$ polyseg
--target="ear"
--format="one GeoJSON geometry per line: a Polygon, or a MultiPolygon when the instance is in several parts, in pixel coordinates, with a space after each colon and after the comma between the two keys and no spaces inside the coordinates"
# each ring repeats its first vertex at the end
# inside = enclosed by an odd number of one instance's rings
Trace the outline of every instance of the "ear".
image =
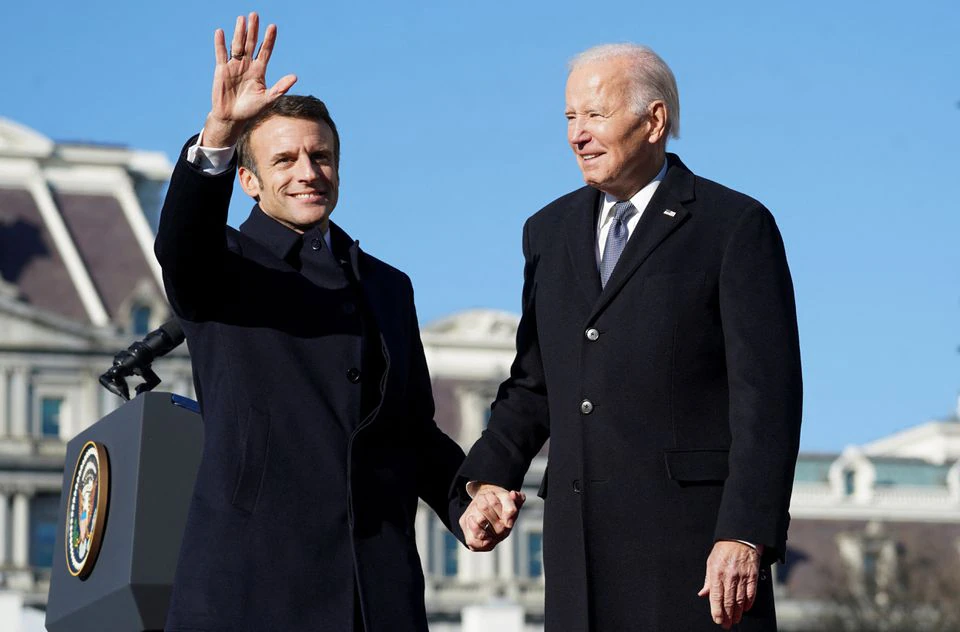
{"type": "Polygon", "coordinates": [[[655,144],[666,138],[669,114],[665,103],[659,99],[651,103],[648,110],[648,113],[651,126],[648,136],[648,143],[655,144]]]}
{"type": "Polygon", "coordinates": [[[242,188],[247,195],[258,201],[260,196],[261,188],[261,183],[257,175],[252,170],[240,165],[238,172],[238,177],[242,188]]]}

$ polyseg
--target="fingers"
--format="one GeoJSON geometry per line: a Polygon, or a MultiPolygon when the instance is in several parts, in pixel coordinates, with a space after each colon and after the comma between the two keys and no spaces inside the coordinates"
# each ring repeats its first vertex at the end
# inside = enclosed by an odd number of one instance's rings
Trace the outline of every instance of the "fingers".
{"type": "Polygon", "coordinates": [[[475,516],[466,514],[461,520],[461,524],[465,537],[465,542],[470,550],[483,552],[492,550],[495,546],[497,542],[489,532],[480,524],[475,516]]]}
{"type": "Polygon", "coordinates": [[[745,608],[746,601],[747,583],[746,579],[742,579],[736,583],[736,591],[733,599],[733,603],[731,613],[731,621],[734,625],[741,621],[745,608]]]}
{"type": "Polygon", "coordinates": [[[242,16],[238,16],[236,22],[230,49],[230,54],[236,56],[244,51],[245,27],[245,18],[242,16]]]}
{"type": "Polygon", "coordinates": [[[724,626],[726,620],[724,610],[724,588],[722,580],[719,575],[714,575],[710,583],[710,590],[709,597],[711,609],[711,615],[714,622],[719,625],[724,626]]]}
{"type": "Polygon", "coordinates": [[[745,584],[745,595],[744,612],[749,611],[752,607],[756,598],[758,583],[758,577],[755,575],[750,577],[745,584]]]}
{"type": "Polygon", "coordinates": [[[277,33],[277,27],[273,24],[269,24],[265,32],[264,38],[259,51],[256,55],[256,59],[260,61],[265,65],[268,63],[271,56],[277,33]]]}
{"type": "Polygon", "coordinates": [[[227,63],[229,59],[226,47],[224,31],[221,29],[216,29],[214,36],[215,54],[216,64],[223,64],[227,63]]]}
{"type": "Polygon", "coordinates": [[[704,585],[698,594],[701,597],[709,595],[711,614],[714,622],[726,629],[740,622],[744,613],[751,608],[756,595],[759,560],[757,550],[736,541],[719,541],[715,545],[707,561],[704,585]]]}
{"type": "Polygon", "coordinates": [[[248,16],[246,33],[242,49],[246,57],[252,60],[256,49],[256,44],[258,39],[259,19],[257,12],[251,12],[248,16]]]}
{"type": "Polygon", "coordinates": [[[288,74],[276,82],[270,89],[269,94],[271,98],[275,98],[284,94],[296,83],[297,79],[296,75],[288,74]]]}
{"type": "Polygon", "coordinates": [[[492,550],[497,544],[508,536],[515,524],[519,511],[526,498],[521,492],[509,491],[494,485],[485,484],[479,487],[472,501],[460,519],[459,523],[464,532],[465,542],[471,550],[482,551],[492,550]]]}
{"type": "Polygon", "coordinates": [[[502,499],[497,493],[485,492],[477,495],[472,504],[481,517],[477,521],[483,528],[493,532],[497,536],[503,536],[512,529],[516,514],[516,509],[513,503],[504,495],[502,499]],[[506,505],[501,501],[507,501],[506,505]]]}

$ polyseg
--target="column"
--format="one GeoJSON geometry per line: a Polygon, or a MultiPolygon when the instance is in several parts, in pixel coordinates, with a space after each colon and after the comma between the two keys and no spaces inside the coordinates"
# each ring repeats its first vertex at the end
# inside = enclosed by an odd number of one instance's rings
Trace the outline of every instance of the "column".
{"type": "Polygon", "coordinates": [[[10,436],[8,413],[9,394],[8,381],[8,372],[5,367],[0,366],[0,437],[10,436]]]}
{"type": "Polygon", "coordinates": [[[25,437],[29,435],[28,416],[28,373],[26,368],[19,367],[13,369],[10,376],[8,396],[10,401],[10,437],[25,437]]]}
{"type": "Polygon", "coordinates": [[[29,496],[25,493],[17,493],[14,497],[13,504],[12,543],[11,559],[14,566],[20,568],[27,568],[29,563],[29,496]]]}
{"type": "MultiPolygon", "coordinates": [[[[509,538],[500,543],[494,551],[498,558],[498,568],[497,570],[499,578],[509,585],[515,580],[515,552],[517,547],[525,545],[525,531],[519,528],[515,528],[509,538]]],[[[515,527],[520,527],[519,522],[515,527]]]]}
{"type": "Polygon", "coordinates": [[[6,493],[0,493],[0,568],[6,565],[9,559],[8,555],[9,523],[9,500],[6,493]]]}

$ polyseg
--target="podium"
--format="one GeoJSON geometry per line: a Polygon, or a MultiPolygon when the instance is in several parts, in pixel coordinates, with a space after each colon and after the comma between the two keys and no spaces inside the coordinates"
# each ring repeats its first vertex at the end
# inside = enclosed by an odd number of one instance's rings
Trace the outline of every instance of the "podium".
{"type": "Polygon", "coordinates": [[[192,400],[160,391],[140,394],[68,442],[46,620],[47,632],[133,632],[162,631],[169,601],[180,545],[203,445],[203,429],[198,407],[192,400]]]}

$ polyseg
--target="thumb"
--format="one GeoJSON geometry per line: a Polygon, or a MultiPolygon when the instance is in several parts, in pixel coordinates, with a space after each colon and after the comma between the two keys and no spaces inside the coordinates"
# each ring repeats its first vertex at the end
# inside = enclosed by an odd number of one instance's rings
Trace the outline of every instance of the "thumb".
{"type": "Polygon", "coordinates": [[[698,593],[697,592],[698,597],[704,597],[710,594],[709,579],[706,575],[705,577],[703,586],[698,593]]]}
{"type": "Polygon", "coordinates": [[[277,81],[270,89],[268,93],[271,98],[276,98],[284,94],[296,83],[297,79],[296,75],[288,74],[277,81]]]}

